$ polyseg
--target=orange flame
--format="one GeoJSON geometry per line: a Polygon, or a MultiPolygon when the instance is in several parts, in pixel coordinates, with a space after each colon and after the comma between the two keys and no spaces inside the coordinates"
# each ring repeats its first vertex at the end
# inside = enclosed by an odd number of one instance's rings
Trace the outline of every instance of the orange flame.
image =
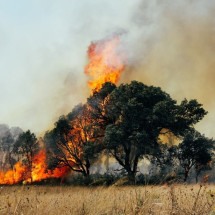
{"type": "Polygon", "coordinates": [[[0,172],[0,184],[9,184],[9,185],[18,183],[24,179],[26,171],[27,171],[27,168],[24,166],[19,162],[17,162],[14,166],[12,170],[8,170],[7,172],[0,172]]]}
{"type": "Polygon", "coordinates": [[[32,175],[32,181],[39,181],[50,178],[60,178],[64,176],[68,171],[68,167],[56,168],[52,171],[47,169],[46,158],[46,154],[45,150],[41,150],[34,158],[33,163],[33,167],[31,175],[32,175]]]}
{"type": "Polygon", "coordinates": [[[40,150],[39,153],[34,156],[33,161],[32,169],[29,176],[28,171],[29,173],[27,166],[24,166],[21,162],[17,162],[14,166],[12,170],[9,170],[5,172],[1,171],[0,174],[0,184],[9,184],[7,185],[15,184],[23,182],[31,183],[32,182],[36,182],[47,179],[52,178],[60,178],[64,176],[68,173],[68,167],[56,168],[52,171],[47,169],[46,158],[46,154],[45,150],[40,150]]]}
{"type": "Polygon", "coordinates": [[[124,62],[125,58],[121,51],[120,53],[119,51],[120,45],[120,38],[119,36],[115,36],[113,37],[105,40],[101,40],[96,42],[91,43],[91,44],[88,49],[88,54],[89,62],[87,66],[85,68],[85,74],[86,74],[91,78],[88,82],[89,87],[94,91],[98,91],[102,86],[105,82],[111,82],[115,84],[119,81],[121,74],[124,70],[125,68],[125,64],[124,62]]]}
{"type": "MultiPolygon", "coordinates": [[[[120,44],[120,39],[119,35],[115,36],[107,39],[94,42],[90,45],[88,49],[88,53],[89,63],[85,68],[85,72],[89,77],[88,84],[92,91],[94,92],[99,90],[105,82],[111,82],[115,84],[119,81],[121,75],[125,68],[125,55],[119,52],[120,44]]],[[[33,163],[31,171],[29,171],[29,168],[20,162],[18,162],[14,165],[12,169],[5,172],[0,170],[0,184],[15,184],[23,182],[31,183],[32,182],[36,182],[50,178],[61,178],[67,174],[70,168],[66,167],[57,167],[52,171],[47,169],[46,158],[46,150],[40,150],[38,154],[35,155],[33,159],[33,163]]],[[[82,135],[78,128],[75,130],[77,136],[82,135]]],[[[71,159],[71,164],[75,166],[75,161],[71,159]]],[[[78,147],[78,140],[76,146],[75,151],[78,147]]],[[[81,151],[80,149],[80,157],[81,155],[81,151]]]]}

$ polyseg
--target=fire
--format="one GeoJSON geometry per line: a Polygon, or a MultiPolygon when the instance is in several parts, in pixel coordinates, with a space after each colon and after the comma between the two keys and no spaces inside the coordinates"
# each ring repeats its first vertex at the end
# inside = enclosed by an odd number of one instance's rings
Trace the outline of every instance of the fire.
{"type": "Polygon", "coordinates": [[[32,182],[36,182],[51,178],[60,178],[66,175],[68,171],[68,167],[56,168],[52,171],[47,169],[46,158],[46,154],[45,150],[41,150],[34,156],[33,161],[32,169],[29,173],[27,166],[23,165],[21,162],[17,162],[12,169],[5,172],[1,171],[0,174],[0,184],[6,184],[10,185],[19,183],[24,182],[30,183],[32,182]]]}
{"type": "Polygon", "coordinates": [[[45,150],[41,150],[34,158],[33,163],[33,167],[31,175],[32,179],[33,182],[38,181],[39,181],[50,178],[60,178],[64,176],[68,171],[68,168],[64,167],[60,168],[56,168],[53,170],[54,171],[48,170],[46,162],[46,154],[45,150]]]}
{"type": "MultiPolygon", "coordinates": [[[[88,53],[89,63],[85,68],[85,72],[89,77],[88,84],[92,91],[94,92],[99,90],[105,82],[111,82],[115,84],[118,82],[122,73],[125,69],[125,55],[119,52],[120,46],[120,36],[118,35],[113,36],[113,37],[91,43],[88,49],[88,53]]],[[[36,182],[51,178],[61,178],[67,174],[70,168],[66,167],[58,167],[53,170],[49,170],[46,163],[46,151],[42,148],[34,157],[32,161],[32,167],[25,166],[22,162],[17,162],[13,167],[13,168],[7,171],[0,171],[0,184],[9,184],[7,185],[22,183],[20,182],[27,183],[36,182]]],[[[79,148],[80,143],[80,139],[86,138],[79,126],[73,131],[75,133],[72,135],[77,137],[77,139],[74,139],[74,148],[72,145],[71,149],[79,153],[78,156],[82,157],[82,152],[79,148]]],[[[75,169],[77,164],[76,160],[68,158],[75,169]]],[[[87,114],[83,121],[87,122],[87,114]]]]}
{"type": "Polygon", "coordinates": [[[88,54],[89,62],[88,64],[85,68],[85,74],[89,75],[90,80],[88,82],[89,87],[94,91],[98,91],[102,86],[105,82],[111,82],[115,84],[119,81],[121,75],[125,68],[125,58],[124,54],[121,53],[123,52],[119,52],[120,44],[120,37],[118,36],[114,36],[114,37],[106,39],[107,40],[102,40],[91,43],[91,44],[88,49],[88,54]]]}
{"type": "Polygon", "coordinates": [[[19,162],[17,162],[14,166],[12,170],[8,170],[7,172],[0,172],[0,184],[9,184],[9,185],[18,183],[23,180],[24,177],[26,172],[27,172],[27,168],[24,166],[19,162]]]}

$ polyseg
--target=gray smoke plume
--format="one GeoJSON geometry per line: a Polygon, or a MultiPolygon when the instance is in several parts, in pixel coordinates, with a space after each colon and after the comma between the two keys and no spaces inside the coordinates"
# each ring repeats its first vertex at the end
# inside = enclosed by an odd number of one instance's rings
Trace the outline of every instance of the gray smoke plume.
{"type": "Polygon", "coordinates": [[[202,1],[187,1],[183,0],[177,1],[158,1],[141,1],[133,17],[134,26],[128,33],[127,37],[124,41],[128,48],[130,68],[127,69],[122,81],[138,80],[151,85],[160,86],[164,90],[171,94],[171,96],[179,101],[186,97],[187,99],[195,98],[200,102],[209,113],[207,117],[199,124],[198,128],[204,133],[210,136],[215,134],[214,124],[215,120],[215,98],[214,94],[215,88],[215,60],[214,56],[215,50],[215,18],[214,16],[215,2],[210,0],[202,1]]]}

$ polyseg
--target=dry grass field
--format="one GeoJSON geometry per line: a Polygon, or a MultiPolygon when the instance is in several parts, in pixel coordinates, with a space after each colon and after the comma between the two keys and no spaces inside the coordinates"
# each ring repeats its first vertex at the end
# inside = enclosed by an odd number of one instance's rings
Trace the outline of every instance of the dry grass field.
{"type": "Polygon", "coordinates": [[[3,215],[17,214],[24,215],[44,215],[53,215],[57,214],[62,215],[67,214],[88,215],[122,215],[126,214],[137,215],[139,214],[170,215],[197,215],[215,214],[214,210],[215,202],[215,187],[211,185],[195,185],[147,186],[131,187],[133,186],[123,187],[95,187],[91,188],[63,186],[26,186],[4,186],[0,188],[0,214],[3,215]]]}

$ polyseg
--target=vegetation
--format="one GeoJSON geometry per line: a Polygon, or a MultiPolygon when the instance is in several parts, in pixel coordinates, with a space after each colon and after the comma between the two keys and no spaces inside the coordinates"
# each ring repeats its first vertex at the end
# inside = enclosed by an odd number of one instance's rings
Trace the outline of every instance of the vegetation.
{"type": "Polygon", "coordinates": [[[2,187],[0,191],[0,214],[49,214],[58,215],[56,214],[93,215],[95,214],[100,215],[122,214],[149,215],[153,214],[156,215],[171,215],[175,214],[180,215],[196,214],[197,215],[214,214],[215,192],[214,186],[186,185],[169,186],[165,186],[125,187],[111,187],[107,188],[101,187],[97,188],[57,186],[36,186],[2,187]]]}
{"type": "Polygon", "coordinates": [[[203,167],[209,166],[209,165],[212,160],[213,151],[214,147],[214,141],[205,137],[198,132],[194,131],[196,130],[191,130],[184,136],[183,140],[176,149],[177,149],[177,156],[180,163],[180,165],[184,170],[184,181],[186,181],[188,177],[190,171],[192,167],[194,167],[196,171],[196,182],[198,177],[199,173],[205,168],[203,167]]]}
{"type": "MultiPolygon", "coordinates": [[[[158,183],[174,180],[187,182],[190,174],[195,175],[196,182],[203,171],[208,171],[213,168],[213,159],[214,141],[204,136],[193,128],[207,113],[202,106],[195,100],[189,101],[185,99],[180,103],[178,103],[158,87],[148,86],[140,82],[133,81],[129,84],[122,84],[118,87],[111,83],[105,83],[99,91],[96,91],[88,98],[86,103],[77,105],[68,115],[60,117],[52,130],[46,132],[43,139],[43,143],[45,147],[48,169],[52,170],[66,166],[73,172],[80,173],[86,178],[84,184],[97,183],[90,175],[95,166],[102,165],[101,161],[105,157],[112,160],[116,167],[112,170],[117,172],[122,177],[127,177],[127,184],[131,184],[140,183],[137,178],[141,176],[139,172],[140,163],[147,160],[150,167],[148,173],[145,173],[152,183],[158,183]],[[153,178],[157,178],[157,182],[153,178]]],[[[35,135],[28,130],[27,132],[22,132],[15,140],[10,133],[1,138],[1,144],[2,150],[8,151],[9,159],[12,168],[14,163],[11,159],[19,160],[28,167],[29,172],[31,172],[33,158],[38,151],[40,146],[35,135]]],[[[101,167],[106,176],[113,175],[117,175],[116,172],[110,172],[107,164],[107,168],[101,167]]],[[[107,179],[100,174],[98,181],[104,181],[107,179]]],[[[115,183],[118,176],[110,183],[115,183]]],[[[110,184],[108,181],[103,184],[110,184]]]]}
{"type": "Polygon", "coordinates": [[[15,142],[20,134],[23,132],[20,128],[16,127],[14,127],[10,129],[9,128],[7,125],[3,124],[1,125],[0,126],[0,151],[2,158],[2,159],[0,162],[1,169],[4,170],[8,168],[8,165],[11,169],[12,168],[16,161],[13,155],[13,150],[15,142]]]}
{"type": "Polygon", "coordinates": [[[193,126],[201,120],[207,113],[196,100],[184,100],[179,104],[158,87],[148,86],[136,81],[134,81],[129,84],[122,84],[118,87],[110,83],[105,83],[99,92],[95,91],[88,99],[86,104],[77,106],[67,116],[63,116],[57,121],[53,130],[46,133],[44,140],[47,147],[58,160],[58,165],[62,164],[67,165],[74,171],[82,173],[85,177],[90,175],[90,167],[102,156],[106,155],[114,158],[117,163],[121,166],[121,170],[126,172],[131,184],[135,182],[139,162],[144,159],[148,159],[150,162],[155,164],[163,171],[168,164],[169,168],[180,169],[184,169],[184,181],[186,181],[191,169],[195,168],[197,175],[208,166],[212,159],[212,150],[214,146],[214,141],[205,137],[193,129],[193,126]],[[170,134],[179,141],[179,145],[168,145],[168,143],[161,140],[161,135],[166,136],[170,134]],[[198,134],[198,137],[191,136],[198,134]]]}
{"type": "Polygon", "coordinates": [[[31,176],[31,172],[33,167],[33,159],[39,149],[39,146],[35,134],[30,132],[30,130],[27,131],[22,133],[21,133],[18,138],[14,144],[13,150],[14,154],[21,155],[21,159],[23,163],[27,166],[28,171],[27,175],[31,176]]]}
{"type": "Polygon", "coordinates": [[[168,132],[172,132],[176,136],[181,137],[185,131],[189,129],[197,122],[202,119],[206,113],[196,101],[183,101],[180,105],[176,105],[176,101],[172,100],[169,95],[164,92],[159,88],[154,87],[150,87],[138,82],[134,81],[130,84],[122,84],[111,93],[106,106],[108,117],[112,119],[112,123],[107,126],[104,140],[106,148],[109,149],[110,153],[127,172],[130,178],[135,178],[139,160],[143,158],[144,156],[149,155],[153,156],[154,152],[159,149],[159,137],[162,133],[164,129],[168,132]]]}

